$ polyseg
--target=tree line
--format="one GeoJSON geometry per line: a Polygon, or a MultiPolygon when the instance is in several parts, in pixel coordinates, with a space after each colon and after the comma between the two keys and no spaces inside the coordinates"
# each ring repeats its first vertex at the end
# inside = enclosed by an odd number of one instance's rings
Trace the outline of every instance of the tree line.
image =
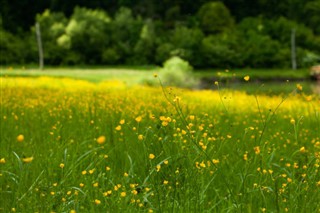
{"type": "Polygon", "coordinates": [[[35,22],[39,23],[44,52],[45,65],[77,65],[81,64],[104,65],[136,65],[161,64],[172,56],[178,56],[183,59],[189,61],[192,66],[200,68],[217,67],[223,68],[234,67],[290,67],[291,61],[291,38],[294,31],[297,63],[299,67],[306,67],[320,62],[320,0],[288,0],[280,1],[272,0],[268,1],[260,0],[255,1],[243,0],[207,1],[175,0],[171,1],[141,0],[118,0],[67,1],[57,0],[45,1],[32,5],[30,0],[24,0],[8,2],[1,0],[0,39],[0,64],[17,64],[36,63],[38,53],[35,35],[35,22]]]}

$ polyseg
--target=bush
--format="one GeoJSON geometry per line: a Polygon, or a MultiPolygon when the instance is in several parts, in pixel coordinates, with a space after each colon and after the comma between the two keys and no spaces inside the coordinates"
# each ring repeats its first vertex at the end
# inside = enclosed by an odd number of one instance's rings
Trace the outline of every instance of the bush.
{"type": "Polygon", "coordinates": [[[181,87],[189,88],[193,88],[198,85],[198,81],[192,77],[192,69],[193,69],[188,62],[176,56],[175,56],[165,61],[163,67],[160,71],[159,75],[163,83],[167,85],[181,87]]]}

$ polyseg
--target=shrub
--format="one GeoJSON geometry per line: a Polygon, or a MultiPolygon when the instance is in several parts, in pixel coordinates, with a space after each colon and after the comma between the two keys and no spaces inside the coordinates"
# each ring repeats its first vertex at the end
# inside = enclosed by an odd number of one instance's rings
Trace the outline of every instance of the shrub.
{"type": "Polygon", "coordinates": [[[159,76],[160,76],[163,83],[167,85],[181,87],[189,88],[193,88],[198,85],[198,81],[194,78],[192,76],[192,66],[186,61],[176,56],[174,56],[164,62],[163,68],[160,71],[159,76]]]}

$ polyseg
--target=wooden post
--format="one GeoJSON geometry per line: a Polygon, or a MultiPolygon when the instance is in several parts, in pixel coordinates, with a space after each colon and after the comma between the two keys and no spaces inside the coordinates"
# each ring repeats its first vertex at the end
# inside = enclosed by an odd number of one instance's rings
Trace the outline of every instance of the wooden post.
{"type": "Polygon", "coordinates": [[[295,36],[295,29],[292,29],[291,36],[291,55],[292,69],[295,70],[297,69],[296,54],[296,46],[295,39],[296,41],[295,36]]]}
{"type": "Polygon", "coordinates": [[[39,55],[39,69],[42,70],[43,70],[44,65],[43,50],[41,36],[40,26],[38,22],[37,21],[35,28],[36,26],[36,35],[38,47],[39,55]]]}

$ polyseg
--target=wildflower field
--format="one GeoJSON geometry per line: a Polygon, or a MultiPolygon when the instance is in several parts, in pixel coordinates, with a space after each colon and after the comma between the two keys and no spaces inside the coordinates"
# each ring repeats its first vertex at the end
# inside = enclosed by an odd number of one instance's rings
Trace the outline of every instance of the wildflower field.
{"type": "MultiPolygon", "coordinates": [[[[108,81],[96,83],[66,78],[40,77],[35,78],[1,77],[0,203],[0,212],[264,212],[320,212],[320,177],[319,173],[320,157],[320,106],[319,95],[305,95],[299,86],[289,94],[273,96],[261,95],[249,95],[244,92],[230,91],[221,89],[214,91],[207,90],[197,91],[166,87],[128,86],[122,82],[108,81]]],[[[211,87],[220,87],[218,82],[211,87]]]]}

